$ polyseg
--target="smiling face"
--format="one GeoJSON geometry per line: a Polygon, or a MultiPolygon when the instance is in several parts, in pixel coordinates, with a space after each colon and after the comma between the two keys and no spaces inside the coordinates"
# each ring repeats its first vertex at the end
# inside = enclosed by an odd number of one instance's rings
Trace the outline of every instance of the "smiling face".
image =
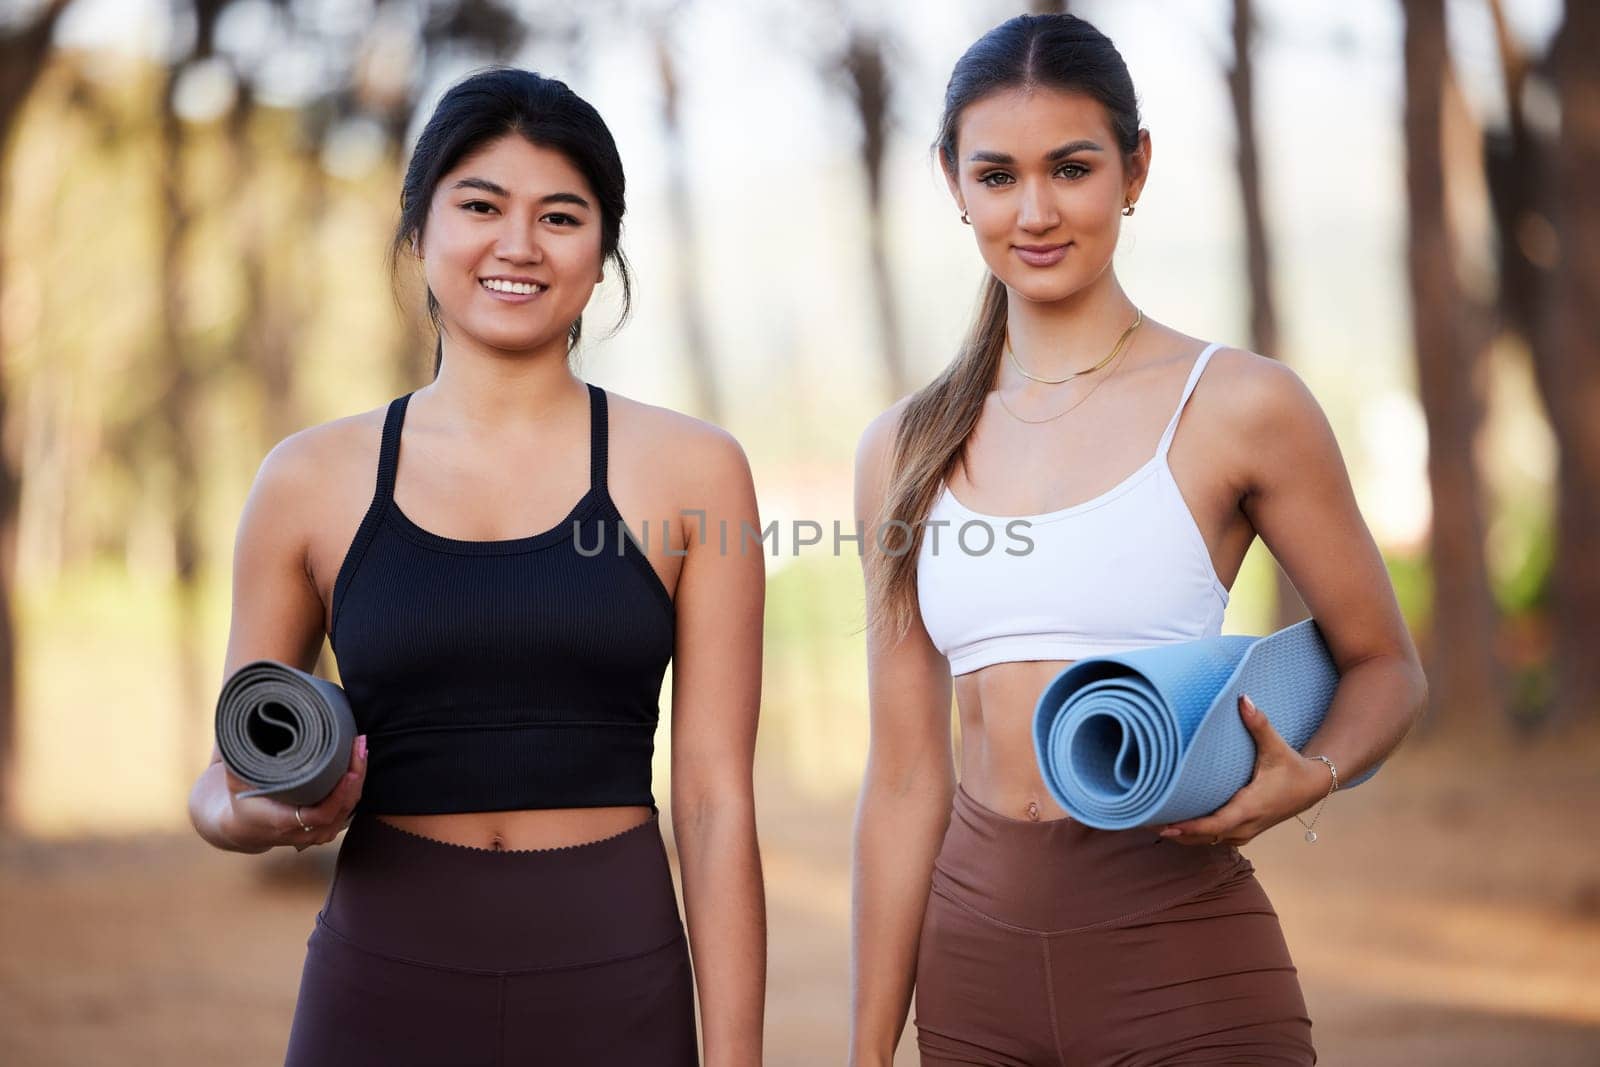
{"type": "Polygon", "coordinates": [[[1059,301],[1089,285],[1107,269],[1116,246],[1124,203],[1138,200],[1148,169],[1151,148],[1147,132],[1140,130],[1138,151],[1127,166],[1101,102],[1086,94],[1043,88],[998,91],[974,101],[961,112],[954,162],[946,160],[946,175],[958,204],[967,212],[982,254],[991,272],[1019,297],[1040,302],[1059,301]]]}
{"type": "Polygon", "coordinates": [[[428,286],[436,297],[446,331],[453,336],[466,335],[487,346],[512,351],[534,349],[561,340],[586,306],[602,270],[601,223],[598,200],[585,177],[562,152],[532,144],[519,135],[507,134],[469,155],[440,179],[433,193],[421,246],[428,286]]]}

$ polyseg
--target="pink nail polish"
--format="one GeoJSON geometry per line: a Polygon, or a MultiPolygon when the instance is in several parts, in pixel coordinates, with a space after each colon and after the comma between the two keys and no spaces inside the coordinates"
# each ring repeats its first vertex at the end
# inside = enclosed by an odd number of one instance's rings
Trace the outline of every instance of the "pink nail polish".
{"type": "Polygon", "coordinates": [[[368,741],[366,735],[361,735],[359,739],[359,748],[360,754],[363,759],[367,759],[368,749],[368,741]]]}

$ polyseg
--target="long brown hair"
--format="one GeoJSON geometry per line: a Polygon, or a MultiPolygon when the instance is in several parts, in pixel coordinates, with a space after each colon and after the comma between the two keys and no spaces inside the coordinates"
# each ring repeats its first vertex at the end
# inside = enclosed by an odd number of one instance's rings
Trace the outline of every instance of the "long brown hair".
{"type": "MultiPolygon", "coordinates": [[[[955,358],[936,379],[909,399],[896,428],[889,483],[866,541],[869,620],[884,623],[895,640],[905,635],[916,613],[916,570],[924,520],[944,483],[964,459],[966,445],[984,407],[1002,353],[1007,319],[1007,289],[992,273],[983,282],[977,311],[955,358]]],[[[983,35],[957,61],[946,89],[940,132],[933,148],[952,179],[956,172],[958,126],[962,113],[971,103],[998,90],[1043,87],[1084,93],[1102,102],[1126,163],[1138,149],[1139,120],[1136,97],[1126,64],[1109,39],[1087,21],[1071,15],[1017,15],[983,35]]]]}

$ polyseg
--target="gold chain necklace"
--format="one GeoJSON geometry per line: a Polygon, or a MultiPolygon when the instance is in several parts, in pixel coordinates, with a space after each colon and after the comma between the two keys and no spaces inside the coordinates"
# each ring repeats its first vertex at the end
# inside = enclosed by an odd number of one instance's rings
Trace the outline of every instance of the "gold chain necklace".
{"type": "Polygon", "coordinates": [[[1030,380],[1044,384],[1063,384],[1081,376],[1093,373],[1105,367],[1115,358],[1134,331],[1142,322],[1142,310],[1137,308],[1134,320],[1125,330],[1107,356],[1095,365],[1060,378],[1048,378],[1036,375],[1027,370],[1020,362],[1009,343],[1009,332],[1007,331],[1004,344],[1006,353],[1019,373],[1030,380]]]}
{"type": "MultiPolygon", "coordinates": [[[[1120,367],[1120,360],[1110,373],[1096,381],[1092,387],[1079,399],[1060,412],[1038,419],[1028,419],[1017,414],[1005,400],[1002,389],[996,387],[995,394],[1002,407],[1013,419],[1024,424],[1035,425],[1055,420],[1069,413],[1088,400],[1099,387],[1109,380],[1120,367]]],[[[1120,340],[1117,347],[1113,349],[1113,356],[1118,355],[1126,349],[1120,340]]],[[[1124,342],[1128,335],[1124,334],[1124,342]]]]}

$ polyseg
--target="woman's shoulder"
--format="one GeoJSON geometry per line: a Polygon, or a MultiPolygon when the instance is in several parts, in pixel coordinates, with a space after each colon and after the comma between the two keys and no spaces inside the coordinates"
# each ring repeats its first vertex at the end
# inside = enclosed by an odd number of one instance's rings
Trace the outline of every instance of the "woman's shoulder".
{"type": "Polygon", "coordinates": [[[260,466],[254,492],[300,500],[313,499],[329,491],[341,491],[351,488],[358,477],[366,482],[375,482],[383,426],[387,409],[386,405],[302,429],[282,439],[267,453],[260,466]]]}
{"type": "Polygon", "coordinates": [[[318,573],[331,573],[374,496],[384,410],[380,408],[309,427],[285,437],[263,458],[242,510],[236,549],[242,559],[279,550],[300,556],[318,573]]]}
{"type": "Polygon", "coordinates": [[[867,423],[858,440],[856,456],[858,464],[879,465],[888,458],[905,412],[919,393],[914,392],[901,397],[867,423]]]}
{"type": "Polygon", "coordinates": [[[1204,392],[1203,402],[1221,416],[1226,423],[1236,428],[1252,426],[1268,429],[1280,429],[1315,414],[1320,417],[1321,409],[1307,385],[1294,369],[1280,360],[1235,347],[1220,347],[1213,352],[1205,372],[1196,387],[1196,393],[1204,392]]]}
{"type": "Polygon", "coordinates": [[[657,464],[662,473],[674,476],[681,474],[693,478],[718,477],[749,470],[748,458],[735,435],[718,425],[673,409],[644,402],[607,389],[609,436],[624,455],[657,464]]]}

